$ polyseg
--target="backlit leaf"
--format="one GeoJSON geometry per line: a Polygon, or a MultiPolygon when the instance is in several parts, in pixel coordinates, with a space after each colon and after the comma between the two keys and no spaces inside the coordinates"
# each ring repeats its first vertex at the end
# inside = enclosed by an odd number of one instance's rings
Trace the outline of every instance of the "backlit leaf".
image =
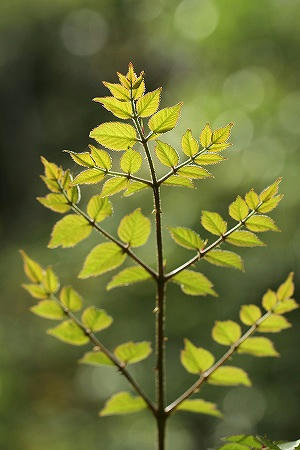
{"type": "Polygon", "coordinates": [[[209,123],[207,123],[201,133],[200,138],[200,142],[202,146],[202,147],[207,148],[209,147],[212,141],[212,130],[209,123]]]}
{"type": "Polygon", "coordinates": [[[129,149],[122,155],[120,163],[121,167],[122,170],[127,173],[131,174],[135,173],[141,168],[142,162],[142,157],[140,153],[132,149],[129,149]]]}
{"type": "Polygon", "coordinates": [[[188,178],[177,175],[173,175],[169,176],[162,184],[165,185],[173,186],[182,187],[194,188],[193,182],[189,179],[188,178]]]}
{"type": "Polygon", "coordinates": [[[39,299],[44,299],[48,298],[49,295],[43,286],[36,284],[22,284],[22,287],[33,297],[39,299]]]}
{"type": "Polygon", "coordinates": [[[85,353],[83,357],[79,360],[79,363],[81,363],[94,366],[100,366],[104,365],[109,366],[114,366],[114,363],[110,360],[108,356],[106,356],[103,352],[99,351],[91,351],[86,353],[85,353]]]}
{"type": "Polygon", "coordinates": [[[212,336],[214,340],[218,343],[222,345],[227,345],[229,346],[236,342],[241,336],[241,328],[239,324],[230,320],[225,321],[216,321],[214,326],[212,330],[212,336]]]}
{"type": "Polygon", "coordinates": [[[43,275],[42,282],[43,285],[48,293],[56,293],[59,288],[60,285],[59,280],[57,276],[54,272],[51,267],[48,267],[44,273],[43,275]]]}
{"type": "Polygon", "coordinates": [[[132,195],[135,193],[150,187],[146,184],[138,181],[129,181],[129,183],[127,183],[127,188],[123,195],[125,197],[127,197],[132,195]]]}
{"type": "Polygon", "coordinates": [[[23,259],[24,267],[24,271],[27,277],[32,281],[37,283],[41,281],[43,277],[43,270],[41,266],[35,261],[30,258],[23,250],[20,250],[20,253],[23,259]]]}
{"type": "Polygon", "coordinates": [[[199,374],[203,372],[207,369],[212,366],[215,360],[214,356],[208,351],[200,347],[196,347],[192,342],[187,339],[184,339],[185,346],[184,350],[182,350],[180,355],[182,364],[189,373],[195,374],[199,374]]]}
{"type": "Polygon", "coordinates": [[[83,345],[89,342],[89,338],[85,333],[76,323],[71,320],[63,322],[57,326],[53,328],[47,330],[47,334],[51,335],[64,342],[74,345],[83,345]]]}
{"type": "Polygon", "coordinates": [[[67,200],[63,194],[54,193],[50,193],[44,197],[37,197],[37,200],[44,206],[56,212],[60,213],[64,213],[70,210],[71,206],[67,203],[67,200]]]}
{"type": "Polygon", "coordinates": [[[282,301],[288,299],[292,296],[294,292],[294,288],[293,277],[294,276],[293,272],[291,272],[284,283],[280,285],[277,291],[277,297],[279,301],[282,301]]]}
{"type": "Polygon", "coordinates": [[[263,215],[255,215],[246,220],[246,227],[250,230],[255,232],[274,231],[280,231],[279,229],[271,218],[267,216],[263,215]]]}
{"type": "Polygon", "coordinates": [[[161,92],[162,88],[159,88],[151,92],[149,92],[141,97],[139,99],[136,104],[136,108],[138,116],[143,117],[148,117],[155,113],[157,110],[159,106],[161,92]]]}
{"type": "Polygon", "coordinates": [[[262,299],[262,306],[263,306],[265,310],[270,311],[274,308],[278,300],[275,292],[269,289],[264,295],[262,299]]]}
{"type": "Polygon", "coordinates": [[[107,151],[101,149],[97,149],[97,148],[91,145],[89,145],[89,146],[91,153],[91,157],[93,161],[94,164],[98,167],[102,168],[106,170],[110,170],[112,165],[112,161],[110,156],[107,151]]]}
{"type": "Polygon", "coordinates": [[[276,208],[284,196],[282,195],[278,195],[274,197],[263,203],[257,210],[259,212],[264,213],[269,212],[276,208]]]}
{"type": "Polygon", "coordinates": [[[181,403],[176,409],[177,412],[179,410],[210,415],[217,417],[222,417],[222,413],[218,410],[216,404],[211,402],[206,401],[201,399],[188,399],[181,403]]]}
{"type": "Polygon", "coordinates": [[[62,309],[58,303],[54,300],[42,300],[37,304],[30,308],[31,312],[32,312],[37,315],[44,318],[56,320],[60,320],[64,318],[64,313],[62,309]]]}
{"type": "Polygon", "coordinates": [[[132,117],[132,107],[130,102],[128,101],[121,101],[114,97],[98,97],[93,99],[93,101],[97,102],[102,104],[104,108],[111,112],[117,117],[123,119],[128,119],[132,117]]]}
{"type": "Polygon", "coordinates": [[[173,129],[176,125],[178,120],[182,105],[182,103],[179,103],[173,106],[165,108],[159,111],[151,117],[148,123],[150,130],[157,134],[164,133],[173,129]]]}
{"type": "Polygon", "coordinates": [[[158,140],[155,149],[156,155],[161,163],[167,166],[168,167],[174,167],[178,165],[179,159],[179,157],[175,149],[168,144],[165,143],[158,140]]]}
{"type": "Polygon", "coordinates": [[[126,255],[120,247],[114,243],[110,242],[97,245],[88,255],[85,260],[83,268],[79,274],[79,278],[87,278],[93,276],[97,276],[114,269],[118,267],[123,263],[126,258],[126,255]]]}
{"type": "Polygon", "coordinates": [[[103,186],[102,189],[101,193],[101,197],[106,197],[114,195],[119,192],[120,192],[128,187],[128,181],[126,177],[123,177],[117,176],[106,181],[103,186]]]}
{"type": "Polygon", "coordinates": [[[53,180],[57,180],[59,177],[61,173],[61,171],[59,167],[54,163],[49,162],[45,157],[41,156],[41,159],[43,166],[44,164],[45,176],[46,177],[53,180]]]}
{"type": "Polygon", "coordinates": [[[204,259],[210,263],[218,266],[235,268],[240,270],[244,270],[242,258],[237,254],[233,252],[225,250],[211,250],[205,254],[204,259]]]}
{"type": "Polygon", "coordinates": [[[146,404],[142,398],[138,396],[132,396],[129,392],[120,392],[114,395],[106,402],[105,406],[100,413],[100,416],[114,415],[134,413],[146,408],[146,404]]]}
{"type": "Polygon", "coordinates": [[[269,317],[258,326],[257,330],[261,332],[279,332],[284,329],[290,328],[291,324],[288,322],[286,318],[280,315],[274,314],[273,314],[269,317]]]}
{"type": "Polygon", "coordinates": [[[183,152],[189,157],[190,157],[196,154],[199,150],[199,144],[196,139],[192,136],[192,132],[189,128],[182,137],[182,139],[181,143],[183,152]]]}
{"type": "Polygon", "coordinates": [[[208,149],[208,151],[217,152],[222,151],[226,149],[232,145],[229,143],[212,143],[208,149]]]}
{"type": "Polygon", "coordinates": [[[99,309],[93,306],[90,306],[83,311],[81,318],[82,322],[87,328],[93,332],[97,332],[107,328],[110,326],[113,320],[112,317],[107,314],[103,309],[99,309]]]}
{"type": "MultiPolygon", "coordinates": [[[[236,435],[234,436],[230,436],[222,439],[230,442],[242,444],[248,447],[251,447],[251,449],[261,449],[262,446],[260,441],[257,440],[254,436],[248,435],[236,435]]],[[[234,450],[234,447],[232,447],[231,450],[234,450]]],[[[239,450],[238,448],[235,450],[239,450]]]]}
{"type": "Polygon", "coordinates": [[[179,285],[184,293],[190,295],[205,295],[209,294],[215,296],[217,296],[216,292],[212,288],[213,284],[201,273],[188,270],[184,270],[173,277],[169,280],[179,285]]]}
{"type": "Polygon", "coordinates": [[[106,218],[110,216],[111,216],[113,211],[111,202],[106,198],[102,198],[101,195],[95,195],[93,196],[92,196],[88,203],[87,208],[87,212],[90,218],[94,220],[96,222],[100,222],[106,218]]]}
{"type": "Polygon", "coordinates": [[[279,185],[282,180],[282,178],[278,178],[276,181],[262,191],[259,196],[260,200],[260,201],[265,202],[267,201],[276,195],[278,191],[279,185]]]}
{"type": "Polygon", "coordinates": [[[248,337],[238,348],[238,353],[248,354],[259,357],[274,357],[279,356],[279,354],[274,347],[273,342],[268,339],[264,337],[248,337]]]}
{"type": "Polygon", "coordinates": [[[71,151],[65,150],[65,152],[69,153],[74,162],[75,162],[79,165],[85,167],[93,167],[93,162],[91,159],[90,152],[84,152],[78,153],[71,151]]]}
{"type": "Polygon", "coordinates": [[[218,213],[206,211],[203,211],[202,214],[201,219],[201,223],[204,228],[211,233],[219,236],[223,235],[226,232],[227,228],[227,224],[218,213]]]}
{"type": "Polygon", "coordinates": [[[220,367],[210,375],[207,381],[210,384],[218,385],[231,386],[238,385],[251,386],[251,382],[246,372],[242,369],[237,367],[229,366],[220,367]]]}
{"type": "Polygon", "coordinates": [[[103,83],[110,91],[113,96],[117,99],[123,101],[129,101],[130,99],[130,91],[120,84],[116,83],[112,83],[106,82],[104,81],[103,83]]]}
{"type": "Polygon", "coordinates": [[[232,127],[233,127],[233,123],[230,123],[224,127],[217,129],[214,131],[213,132],[212,139],[212,143],[215,144],[222,144],[227,142],[230,136],[232,127]]]}
{"type": "Polygon", "coordinates": [[[114,353],[119,360],[126,364],[133,364],[141,361],[145,359],[152,353],[151,344],[152,343],[144,341],[145,342],[139,342],[135,343],[133,342],[129,342],[119,345],[114,351],[114,353]]]}
{"type": "Polygon", "coordinates": [[[205,244],[205,243],[196,232],[188,228],[182,227],[169,227],[169,230],[172,237],[176,243],[186,248],[193,250],[199,250],[203,248],[205,244]]]}
{"type": "Polygon", "coordinates": [[[248,231],[240,230],[242,231],[238,230],[232,233],[226,237],[226,242],[230,243],[230,244],[242,247],[247,247],[262,246],[266,245],[253,233],[248,231]]]}
{"type": "Polygon", "coordinates": [[[81,184],[94,184],[98,183],[104,179],[105,173],[96,169],[89,169],[85,170],[79,174],[74,178],[73,183],[74,185],[81,184]]]}
{"type": "Polygon", "coordinates": [[[69,310],[74,312],[79,311],[82,307],[82,299],[80,295],[70,286],[67,286],[63,287],[60,293],[60,300],[65,307],[69,310]]]}
{"type": "Polygon", "coordinates": [[[118,234],[121,240],[127,244],[132,247],[138,247],[143,245],[147,242],[151,229],[150,220],[143,215],[140,208],[138,208],[130,214],[125,216],[121,221],[118,230],[118,234]]]}
{"type": "Polygon", "coordinates": [[[73,214],[72,215],[68,215],[63,218],[55,224],[51,234],[51,239],[48,245],[49,248],[55,248],[61,245],[63,248],[72,247],[89,236],[92,230],[92,227],[86,219],[80,216],[73,214]]]}
{"type": "Polygon", "coordinates": [[[255,210],[260,202],[258,194],[252,189],[245,195],[245,200],[248,206],[251,210],[255,210]]]}
{"type": "Polygon", "coordinates": [[[289,312],[298,308],[299,306],[295,300],[293,299],[286,299],[277,304],[274,309],[274,313],[279,314],[283,314],[289,312]]]}
{"type": "Polygon", "coordinates": [[[188,165],[179,169],[177,172],[179,175],[193,179],[201,179],[213,177],[211,173],[210,173],[205,169],[201,167],[194,165],[188,165]]]}
{"type": "Polygon", "coordinates": [[[229,209],[229,215],[234,219],[238,221],[245,219],[248,214],[249,210],[249,209],[246,202],[240,196],[236,196],[238,197],[230,204],[229,209]]]}
{"type": "Polygon", "coordinates": [[[137,140],[136,131],[131,125],[119,122],[108,122],[102,124],[95,128],[90,132],[90,137],[96,140],[97,142],[106,147],[113,150],[126,150],[134,145],[137,140]]]}
{"type": "Polygon", "coordinates": [[[246,325],[252,325],[262,316],[261,311],[259,307],[255,305],[251,304],[249,305],[243,305],[240,310],[240,320],[246,325]]]}
{"type": "Polygon", "coordinates": [[[201,155],[197,156],[194,160],[194,162],[200,165],[211,165],[216,164],[225,160],[227,159],[216,153],[204,153],[201,155]]]}
{"type": "Polygon", "coordinates": [[[139,266],[133,266],[125,269],[120,272],[114,276],[107,286],[107,290],[109,290],[116,287],[122,286],[126,286],[149,279],[151,276],[143,267],[139,266]]]}

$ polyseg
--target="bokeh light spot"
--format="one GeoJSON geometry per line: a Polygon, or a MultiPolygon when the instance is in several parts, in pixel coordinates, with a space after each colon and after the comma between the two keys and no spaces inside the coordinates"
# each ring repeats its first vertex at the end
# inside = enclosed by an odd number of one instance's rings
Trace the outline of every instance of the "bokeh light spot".
{"type": "Polygon", "coordinates": [[[204,39],[211,35],[216,28],[219,20],[219,15],[218,10],[212,0],[183,0],[179,5],[176,10],[174,19],[176,28],[182,35],[188,39],[196,41],[204,39]]]}
{"type": "Polygon", "coordinates": [[[260,107],[264,99],[265,93],[264,84],[262,78],[254,71],[250,69],[243,69],[230,75],[224,82],[223,89],[223,97],[226,103],[232,105],[232,104],[239,105],[241,108],[252,111],[260,107]]]}
{"type": "Polygon", "coordinates": [[[300,125],[299,127],[300,119],[300,91],[296,91],[289,94],[285,97],[283,99],[280,103],[279,108],[279,120],[284,129],[289,132],[295,134],[300,135],[300,125]]]}

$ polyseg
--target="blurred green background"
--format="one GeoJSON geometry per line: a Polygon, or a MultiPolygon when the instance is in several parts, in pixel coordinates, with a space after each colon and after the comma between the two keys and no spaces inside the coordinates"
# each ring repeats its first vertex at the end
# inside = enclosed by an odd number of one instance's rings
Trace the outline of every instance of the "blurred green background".
{"type": "MultiPolygon", "coordinates": [[[[276,288],[291,270],[299,273],[300,230],[299,226],[300,76],[300,0],[26,0],[0,0],[0,55],[1,135],[1,276],[0,448],[4,450],[110,450],[153,449],[154,424],[147,412],[126,417],[98,418],[97,413],[109,395],[128,387],[121,376],[110,368],[96,369],[80,366],[76,362],[85,350],[63,344],[45,334],[46,322],[30,314],[31,298],[19,286],[25,279],[17,249],[22,248],[43,265],[52,264],[64,284],[72,284],[84,296],[86,303],[104,307],[115,319],[114,325],[102,334],[104,342],[111,347],[127,340],[154,340],[153,287],[151,283],[105,292],[105,286],[112,274],[81,282],[75,278],[87,253],[100,239],[96,235],[71,250],[48,250],[46,246],[51,228],[59,217],[36,202],[35,197],[47,193],[39,176],[42,171],[39,154],[78,171],[63,150],[83,151],[87,148],[89,131],[102,121],[111,120],[110,114],[91,101],[92,97],[108,95],[100,80],[116,81],[115,71],[125,72],[129,60],[133,61],[138,71],[145,70],[148,91],[163,85],[162,107],[184,100],[184,106],[178,128],[164,137],[178,148],[182,133],[189,127],[198,135],[207,120],[215,127],[234,120],[233,149],[227,152],[228,161],[211,169],[216,179],[198,182],[195,192],[179,188],[163,188],[164,224],[191,226],[200,231],[199,219],[202,208],[226,213],[228,205],[238,193],[243,194],[252,186],[260,190],[281,175],[284,179],[281,189],[286,197],[273,215],[283,232],[262,235],[268,247],[240,250],[245,260],[246,273],[214,267],[204,263],[201,269],[214,283],[220,298],[187,297],[175,286],[168,287],[167,326],[168,400],[172,400],[195,380],[178,363],[183,335],[221,355],[222,349],[211,341],[210,331],[215,319],[237,319],[240,303],[258,303],[267,287],[276,288]]],[[[254,384],[253,388],[228,388],[205,386],[201,395],[204,399],[216,401],[225,414],[223,422],[207,416],[179,413],[169,421],[168,450],[196,450],[214,447],[220,437],[232,433],[265,433],[275,439],[299,439],[299,328],[295,327],[272,337],[282,357],[275,359],[238,356],[233,361],[248,370],[254,384]]],[[[144,192],[124,200],[119,195],[113,198],[115,216],[104,225],[115,232],[117,219],[140,204],[150,217],[152,205],[150,194],[144,192]]],[[[131,369],[137,379],[146,385],[148,393],[153,396],[153,374],[154,358],[131,369]]],[[[172,268],[192,255],[174,245],[166,233],[165,238],[168,267],[172,268]]],[[[153,264],[154,260],[151,242],[138,253],[153,264]]],[[[297,326],[300,316],[297,310],[289,319],[297,326]]],[[[98,189],[83,188],[90,194],[98,189]]]]}

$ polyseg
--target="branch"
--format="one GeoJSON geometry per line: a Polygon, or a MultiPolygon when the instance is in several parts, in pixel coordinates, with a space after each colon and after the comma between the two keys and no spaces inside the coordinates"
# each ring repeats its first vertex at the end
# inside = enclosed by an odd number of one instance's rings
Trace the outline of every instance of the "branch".
{"type": "MultiPolygon", "coordinates": [[[[134,176],[129,173],[120,172],[112,171],[94,165],[93,168],[102,172],[106,174],[104,175],[108,175],[113,177],[115,176],[124,177],[130,180],[130,179],[136,181],[143,183],[151,187],[153,186],[153,183],[151,181],[138,177],[134,176]]],[[[90,154],[92,160],[93,159],[91,155],[90,154]]]]}

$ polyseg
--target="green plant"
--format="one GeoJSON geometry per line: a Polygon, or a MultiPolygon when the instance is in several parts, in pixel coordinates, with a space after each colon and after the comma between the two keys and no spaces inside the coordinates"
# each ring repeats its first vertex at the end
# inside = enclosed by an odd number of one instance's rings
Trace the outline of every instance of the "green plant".
{"type": "Polygon", "coordinates": [[[213,131],[208,123],[201,132],[199,143],[188,129],[183,135],[181,145],[185,159],[180,163],[178,153],[172,146],[160,140],[160,136],[176,127],[182,103],[159,110],[161,88],[145,94],[144,74],[136,75],[130,63],[127,75],[118,73],[120,83],[103,82],[113,96],[94,99],[119,118],[132,121],[133,125],[119,121],[103,123],[91,131],[90,136],[99,144],[113,151],[123,151],[120,161],[121,172],[113,170],[111,156],[107,151],[92,145],[83,153],[68,152],[73,160],[84,169],[74,178],[70,172],[42,158],[45,172],[42,178],[51,193],[38,199],[40,203],[58,213],[69,213],[54,226],[48,248],[72,247],[90,235],[93,229],[109,241],[98,245],[86,257],[79,278],[95,277],[119,267],[128,259],[132,259],[134,264],[118,272],[109,282],[107,290],[150,279],[156,284],[156,318],[155,367],[156,401],[152,401],[132,377],[128,366],[147,358],[151,352],[151,343],[146,341],[122,343],[111,352],[95,334],[110,326],[113,319],[103,310],[92,306],[85,309],[80,318],[75,314],[82,309],[82,298],[71,286],[65,286],[59,291],[59,279],[50,267],[44,269],[23,252],[25,272],[31,283],[22,285],[39,302],[31,308],[32,312],[42,317],[63,321],[47,333],[69,344],[78,345],[92,344],[93,349],[84,354],[80,362],[85,364],[116,366],[126,378],[137,395],[133,396],[130,392],[119,392],[107,401],[99,415],[126,414],[148,408],[156,420],[158,433],[158,450],[165,449],[166,420],[176,411],[182,410],[222,417],[215,404],[199,398],[189,398],[200,390],[202,383],[218,385],[251,385],[248,374],[240,368],[225,364],[235,352],[259,356],[279,356],[270,339],[263,337],[251,337],[255,333],[278,332],[291,326],[283,315],[299,306],[292,298],[294,289],[292,273],[276,292],[268,290],[262,300],[263,313],[257,305],[243,305],[240,311],[240,321],[248,328],[243,333],[239,323],[229,320],[215,322],[211,336],[218,343],[227,347],[226,351],[217,361],[210,352],[186,339],[181,354],[181,361],[186,370],[197,377],[195,382],[168,406],[165,402],[166,377],[165,368],[165,305],[167,283],[177,283],[186,295],[217,295],[210,280],[203,274],[189,268],[202,259],[216,265],[243,270],[242,257],[223,246],[251,247],[265,245],[255,233],[279,230],[273,220],[266,214],[275,208],[283,197],[278,194],[280,178],[258,194],[252,189],[243,197],[239,196],[229,205],[229,213],[235,224],[229,229],[227,223],[217,212],[202,211],[201,223],[205,230],[218,237],[212,242],[202,238],[193,230],[179,226],[168,228],[175,243],[192,251],[194,255],[180,266],[170,271],[166,269],[162,232],[162,210],[160,189],[165,186],[194,187],[193,181],[213,177],[204,166],[220,163],[225,159],[220,153],[230,146],[229,139],[233,123],[213,131]],[[119,224],[117,239],[99,224],[113,212],[110,197],[122,191],[125,198],[143,190],[153,194],[154,206],[154,224],[156,241],[157,267],[152,268],[138,256],[135,249],[145,244],[151,232],[151,221],[138,209],[125,216],[119,224]],[[85,210],[78,206],[80,199],[79,185],[103,183],[101,193],[91,197],[85,210]],[[139,150],[144,152],[150,171],[150,179],[145,179],[136,175],[141,168],[143,159],[139,150]],[[155,159],[168,168],[167,174],[158,178],[155,159]],[[149,131],[145,131],[144,119],[150,118],[147,123],[149,131]],[[153,142],[156,150],[150,149],[153,142]]]}

